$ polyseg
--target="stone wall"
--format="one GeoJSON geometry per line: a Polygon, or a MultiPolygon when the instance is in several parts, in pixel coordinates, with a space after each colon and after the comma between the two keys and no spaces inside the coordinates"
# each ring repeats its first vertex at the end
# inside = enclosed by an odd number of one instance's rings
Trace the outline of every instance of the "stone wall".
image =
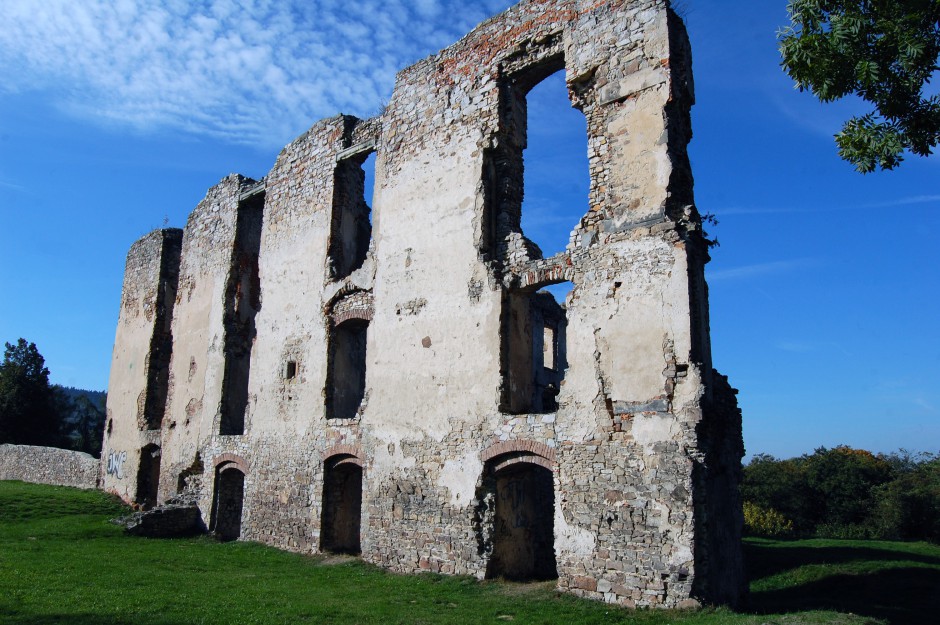
{"type": "Polygon", "coordinates": [[[58,485],[87,489],[96,488],[98,484],[99,460],[86,453],[49,447],[2,444],[0,448],[0,480],[18,480],[32,483],[58,485]]]}
{"type": "Polygon", "coordinates": [[[198,503],[212,531],[307,553],[333,548],[355,550],[354,537],[338,533],[333,520],[358,518],[361,557],[396,571],[558,579],[558,587],[578,595],[630,606],[683,606],[706,602],[736,603],[742,592],[740,484],[741,423],[732,388],[712,369],[704,272],[709,250],[694,203],[686,146],[691,137],[691,56],[683,25],[664,0],[528,0],[483,23],[456,44],[402,71],[384,113],[368,121],[341,115],[319,122],[283,150],[263,181],[228,176],[195,208],[177,246],[154,234],[135,245],[129,258],[113,368],[105,457],[127,457],[124,474],[105,473],[105,488],[142,504],[158,457],[158,502],[180,496],[198,503]],[[556,70],[564,70],[569,100],[586,116],[590,195],[563,251],[547,259],[521,228],[527,91],[556,70]],[[167,335],[173,350],[166,376],[152,375],[153,352],[167,335]],[[363,196],[362,163],[374,151],[376,172],[371,208],[363,196]],[[140,315],[160,289],[176,295],[161,318],[140,315]],[[539,289],[564,281],[574,287],[562,306],[539,289]],[[166,395],[161,418],[144,405],[145,419],[132,399],[166,395]],[[177,253],[178,279],[164,261],[177,253]]]}

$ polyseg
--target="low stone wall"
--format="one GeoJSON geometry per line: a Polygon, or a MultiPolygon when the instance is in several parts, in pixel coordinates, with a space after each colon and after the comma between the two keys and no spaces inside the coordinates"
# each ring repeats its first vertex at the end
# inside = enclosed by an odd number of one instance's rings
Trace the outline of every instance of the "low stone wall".
{"type": "Polygon", "coordinates": [[[97,488],[99,461],[90,455],[81,452],[49,447],[2,444],[0,448],[0,480],[17,480],[34,483],[68,486],[87,489],[97,488]]]}

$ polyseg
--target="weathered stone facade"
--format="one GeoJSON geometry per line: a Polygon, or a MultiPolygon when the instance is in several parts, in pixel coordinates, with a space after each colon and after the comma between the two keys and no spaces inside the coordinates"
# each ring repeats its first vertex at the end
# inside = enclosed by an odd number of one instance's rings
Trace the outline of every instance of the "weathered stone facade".
{"type": "Polygon", "coordinates": [[[263,181],[228,176],[194,209],[184,230],[159,230],[138,241],[129,252],[109,390],[101,479],[106,489],[145,505],[179,496],[195,498],[213,532],[303,552],[350,551],[391,570],[557,579],[560,589],[628,606],[685,606],[699,601],[736,603],[742,591],[738,486],[743,445],[734,391],[711,367],[705,265],[709,254],[693,199],[688,153],[692,99],[691,55],[683,25],[663,0],[527,0],[478,26],[459,42],[401,72],[386,110],[369,121],[342,115],[322,121],[285,148],[263,181]],[[520,228],[528,89],[563,68],[571,101],[586,116],[591,183],[588,203],[565,251],[546,259],[520,228]],[[372,212],[363,198],[363,160],[377,155],[372,212]],[[564,280],[574,286],[562,308],[538,289],[564,280]]]}

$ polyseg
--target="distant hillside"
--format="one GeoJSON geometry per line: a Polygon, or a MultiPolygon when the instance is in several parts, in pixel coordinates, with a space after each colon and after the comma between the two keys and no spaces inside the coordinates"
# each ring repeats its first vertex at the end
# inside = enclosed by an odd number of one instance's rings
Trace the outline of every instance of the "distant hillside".
{"type": "Polygon", "coordinates": [[[58,385],[53,385],[58,391],[62,393],[71,401],[75,401],[81,396],[85,396],[103,411],[104,411],[107,395],[107,391],[94,391],[58,385]]]}
{"type": "Polygon", "coordinates": [[[106,403],[107,393],[103,391],[94,391],[53,385],[60,398],[61,431],[64,439],[63,443],[64,447],[89,453],[96,457],[100,456],[103,432],[106,418],[106,403]]]}

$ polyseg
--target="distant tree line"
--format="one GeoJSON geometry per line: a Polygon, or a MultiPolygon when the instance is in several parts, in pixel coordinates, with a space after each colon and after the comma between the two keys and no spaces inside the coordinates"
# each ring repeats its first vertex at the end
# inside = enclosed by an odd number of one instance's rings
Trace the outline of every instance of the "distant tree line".
{"type": "Polygon", "coordinates": [[[745,467],[742,488],[746,532],[752,535],[782,537],[860,538],[903,540],[925,540],[940,543],[940,455],[929,453],[913,453],[902,450],[889,454],[877,454],[844,446],[829,449],[822,447],[796,458],[781,460],[765,454],[755,456],[745,467]]]}
{"type": "Polygon", "coordinates": [[[100,456],[105,418],[106,393],[52,385],[49,381],[49,371],[35,344],[20,338],[16,344],[5,343],[4,359],[0,366],[0,443],[49,446],[76,450],[100,456]]]}

